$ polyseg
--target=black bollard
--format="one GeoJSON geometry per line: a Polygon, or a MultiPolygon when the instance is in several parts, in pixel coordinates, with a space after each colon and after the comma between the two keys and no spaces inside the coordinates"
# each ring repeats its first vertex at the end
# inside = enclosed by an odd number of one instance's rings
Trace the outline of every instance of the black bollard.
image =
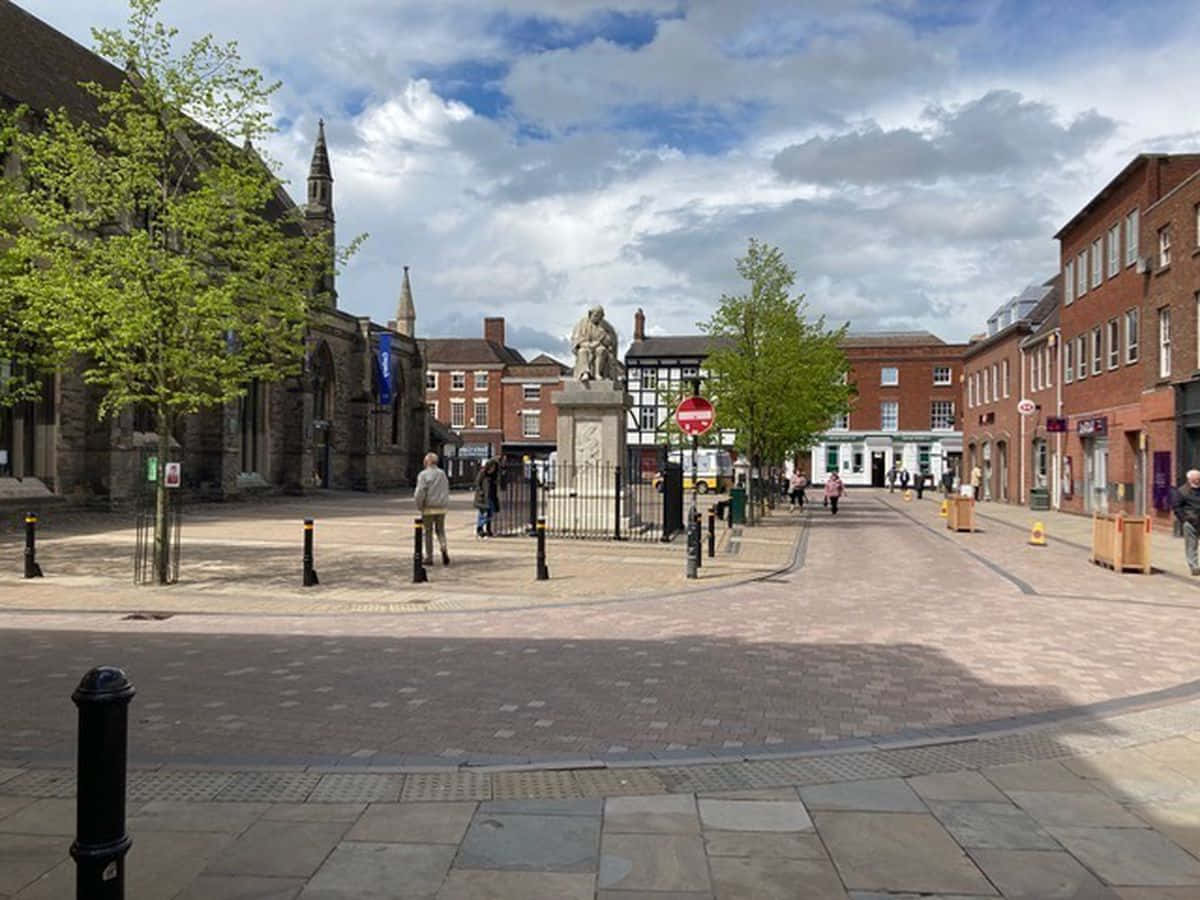
{"type": "Polygon", "coordinates": [[[708,509],[708,555],[711,560],[715,555],[715,521],[716,517],[714,508],[708,509]]]}
{"type": "Polygon", "coordinates": [[[537,521],[537,551],[536,580],[540,581],[549,579],[549,573],[546,561],[546,522],[545,517],[539,517],[537,521]]]}
{"type": "Polygon", "coordinates": [[[128,705],[136,692],[124,672],[117,667],[101,666],[88,671],[71,696],[78,710],[77,793],[76,836],[69,853],[76,862],[76,900],[124,900],[124,857],[133,842],[126,831],[125,810],[128,705]]]}
{"type": "Polygon", "coordinates": [[[538,490],[539,484],[538,479],[537,460],[530,460],[528,464],[529,466],[529,477],[530,495],[528,533],[530,535],[536,535],[536,528],[538,504],[538,490]]]}
{"type": "Polygon", "coordinates": [[[414,550],[412,583],[424,583],[428,581],[427,573],[423,563],[423,518],[419,516],[414,519],[414,550]]]}
{"type": "Polygon", "coordinates": [[[693,515],[696,538],[696,565],[698,569],[702,566],[703,552],[703,535],[701,515],[699,511],[695,511],[693,515]]]}
{"type": "Polygon", "coordinates": [[[701,537],[699,523],[699,514],[689,510],[686,531],[686,553],[685,578],[694,579],[698,577],[698,570],[701,564],[701,537]]]}
{"type": "Polygon", "coordinates": [[[30,512],[25,515],[25,527],[24,578],[29,579],[43,576],[42,570],[36,560],[35,534],[36,530],[37,518],[36,513],[30,512]]]}
{"type": "Polygon", "coordinates": [[[303,586],[313,586],[319,584],[319,579],[314,566],[314,552],[313,548],[314,530],[314,520],[307,517],[304,521],[303,573],[303,586]]]}

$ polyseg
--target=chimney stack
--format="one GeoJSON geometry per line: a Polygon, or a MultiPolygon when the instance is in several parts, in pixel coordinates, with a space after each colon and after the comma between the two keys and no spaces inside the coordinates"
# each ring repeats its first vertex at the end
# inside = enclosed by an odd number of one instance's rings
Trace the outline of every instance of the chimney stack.
{"type": "Polygon", "coordinates": [[[505,346],[505,319],[502,317],[488,317],[484,319],[484,339],[492,342],[502,347],[505,346]]]}
{"type": "Polygon", "coordinates": [[[634,321],[634,328],[633,341],[638,342],[645,340],[645,316],[642,309],[638,308],[635,314],[634,321]]]}

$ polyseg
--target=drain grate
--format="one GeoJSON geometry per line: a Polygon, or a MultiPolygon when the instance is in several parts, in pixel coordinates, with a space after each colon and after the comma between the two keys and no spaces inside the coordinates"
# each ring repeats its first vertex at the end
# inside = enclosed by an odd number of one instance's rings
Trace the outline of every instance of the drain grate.
{"type": "Polygon", "coordinates": [[[136,612],[122,617],[122,620],[146,620],[159,621],[168,619],[173,617],[173,613],[151,612],[136,612]]]}

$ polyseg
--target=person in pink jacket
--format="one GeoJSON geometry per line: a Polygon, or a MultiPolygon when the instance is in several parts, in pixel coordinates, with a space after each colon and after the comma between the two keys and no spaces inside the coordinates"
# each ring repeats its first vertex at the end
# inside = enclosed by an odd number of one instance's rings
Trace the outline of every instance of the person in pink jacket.
{"type": "Polygon", "coordinates": [[[824,488],[824,496],[831,510],[832,514],[836,515],[838,510],[838,501],[844,491],[844,484],[836,473],[830,473],[827,478],[824,488]]]}

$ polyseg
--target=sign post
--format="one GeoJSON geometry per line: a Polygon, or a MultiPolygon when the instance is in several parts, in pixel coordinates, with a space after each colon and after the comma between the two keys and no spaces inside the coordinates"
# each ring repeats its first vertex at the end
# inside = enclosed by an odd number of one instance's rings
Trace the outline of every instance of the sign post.
{"type": "Polygon", "coordinates": [[[690,579],[698,578],[701,556],[701,539],[696,497],[698,477],[697,468],[697,448],[699,437],[711,428],[715,419],[715,413],[711,402],[699,395],[699,379],[692,379],[693,394],[680,402],[675,412],[675,420],[680,430],[692,437],[692,495],[687,527],[687,552],[685,576],[690,579]]]}

